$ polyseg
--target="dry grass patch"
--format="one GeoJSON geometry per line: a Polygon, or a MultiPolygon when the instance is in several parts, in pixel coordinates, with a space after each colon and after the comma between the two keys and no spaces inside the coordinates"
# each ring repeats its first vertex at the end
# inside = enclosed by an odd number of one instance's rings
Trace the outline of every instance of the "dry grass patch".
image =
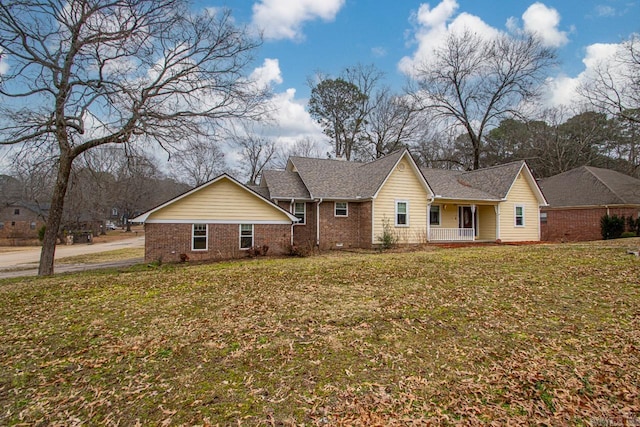
{"type": "Polygon", "coordinates": [[[393,254],[333,254],[303,259],[258,260],[193,266],[173,265],[113,274],[95,273],[52,278],[0,281],[0,424],[166,424],[316,425],[499,424],[595,425],[603,420],[619,422],[639,419],[640,351],[640,260],[624,254],[623,243],[600,245],[547,245],[515,247],[482,247],[393,254]]]}

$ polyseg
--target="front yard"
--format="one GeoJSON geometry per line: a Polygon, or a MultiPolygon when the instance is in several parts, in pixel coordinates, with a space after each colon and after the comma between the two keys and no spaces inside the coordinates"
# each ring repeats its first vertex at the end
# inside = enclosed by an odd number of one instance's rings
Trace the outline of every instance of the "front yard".
{"type": "Polygon", "coordinates": [[[126,271],[97,272],[42,279],[0,280],[0,424],[211,425],[347,425],[468,424],[627,425],[640,425],[640,259],[626,254],[627,247],[640,247],[640,238],[587,244],[477,247],[407,253],[365,254],[334,253],[311,258],[263,259],[205,265],[140,266],[126,271]]]}

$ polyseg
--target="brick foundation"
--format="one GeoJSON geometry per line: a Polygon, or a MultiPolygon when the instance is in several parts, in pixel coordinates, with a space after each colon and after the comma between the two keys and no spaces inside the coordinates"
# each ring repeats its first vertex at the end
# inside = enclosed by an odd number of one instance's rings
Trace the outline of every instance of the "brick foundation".
{"type": "MultiPolygon", "coordinates": [[[[576,208],[572,209],[542,209],[541,212],[547,212],[547,223],[541,222],[541,237],[543,241],[561,241],[565,242],[598,240],[602,239],[600,220],[607,212],[607,208],[589,208],[587,209],[576,208]]],[[[609,208],[609,215],[613,215],[637,218],[640,210],[640,206],[636,208],[609,208]]]]}
{"type": "MultiPolygon", "coordinates": [[[[160,260],[164,262],[176,262],[181,261],[181,254],[187,255],[190,261],[219,260],[244,257],[248,255],[246,250],[240,250],[239,224],[208,224],[208,250],[197,251],[191,250],[192,242],[192,224],[169,224],[147,223],[145,227],[145,262],[151,262],[160,260]]],[[[291,226],[284,224],[254,224],[254,246],[269,245],[268,255],[280,255],[288,253],[288,248],[290,244],[291,226]]]]}

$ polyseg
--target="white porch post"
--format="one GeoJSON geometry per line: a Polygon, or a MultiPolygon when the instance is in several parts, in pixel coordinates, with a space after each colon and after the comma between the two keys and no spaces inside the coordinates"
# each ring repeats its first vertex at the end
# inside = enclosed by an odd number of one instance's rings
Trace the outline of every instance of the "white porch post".
{"type": "Polygon", "coordinates": [[[494,205],[494,209],[496,216],[496,240],[500,240],[500,205],[494,205]]]}
{"type": "Polygon", "coordinates": [[[427,206],[427,225],[426,223],[427,229],[427,242],[431,241],[430,240],[430,219],[431,203],[428,203],[427,206]]]}
{"type": "Polygon", "coordinates": [[[475,219],[476,205],[474,204],[471,205],[472,219],[472,224],[473,236],[473,240],[475,240],[476,234],[476,223],[475,219]]]}

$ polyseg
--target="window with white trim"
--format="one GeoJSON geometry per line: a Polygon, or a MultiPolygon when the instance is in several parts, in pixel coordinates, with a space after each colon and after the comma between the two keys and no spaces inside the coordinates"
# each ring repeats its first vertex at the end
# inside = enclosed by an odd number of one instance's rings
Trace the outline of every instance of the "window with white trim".
{"type": "Polygon", "coordinates": [[[31,222],[30,224],[30,228],[31,230],[35,230],[36,228],[36,222],[31,222]]]}
{"type": "Polygon", "coordinates": [[[294,205],[294,216],[297,217],[300,221],[295,224],[305,224],[306,222],[306,203],[302,202],[295,202],[294,205]]]}
{"type": "Polygon", "coordinates": [[[348,216],[348,202],[335,202],[334,207],[334,215],[337,217],[341,216],[345,217],[348,216]]]}
{"type": "Polygon", "coordinates": [[[395,226],[409,226],[409,207],[408,209],[409,201],[395,201],[395,226]]]}
{"type": "Polygon", "coordinates": [[[515,205],[515,226],[518,227],[524,227],[525,225],[525,206],[523,205],[515,205]]]}
{"type": "Polygon", "coordinates": [[[254,224],[240,224],[240,250],[244,250],[252,248],[254,245],[254,224]]]}
{"type": "Polygon", "coordinates": [[[435,225],[439,226],[440,224],[440,205],[432,205],[430,208],[430,225],[435,225]]]}
{"type": "Polygon", "coordinates": [[[543,223],[547,223],[547,220],[548,216],[547,212],[541,212],[540,215],[540,222],[543,223]]]}
{"type": "Polygon", "coordinates": [[[198,251],[207,250],[208,246],[208,224],[192,224],[192,251],[198,251]]]}

